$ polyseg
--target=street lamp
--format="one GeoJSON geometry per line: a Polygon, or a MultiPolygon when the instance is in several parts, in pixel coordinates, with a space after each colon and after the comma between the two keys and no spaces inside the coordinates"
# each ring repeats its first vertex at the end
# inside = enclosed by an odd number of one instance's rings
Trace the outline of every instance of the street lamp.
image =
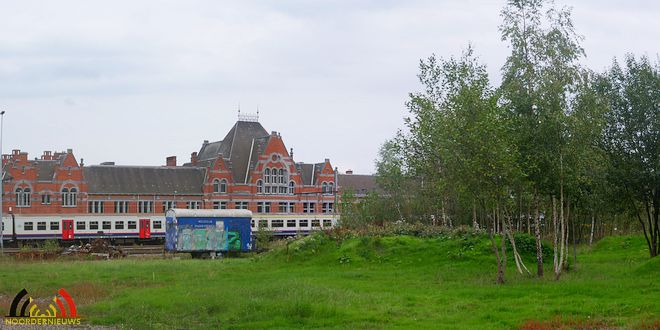
{"type": "Polygon", "coordinates": [[[3,231],[4,227],[3,208],[3,202],[4,194],[3,190],[4,186],[4,161],[1,159],[3,154],[2,151],[2,135],[3,121],[5,112],[4,110],[0,112],[0,255],[4,255],[4,236],[3,231]]]}

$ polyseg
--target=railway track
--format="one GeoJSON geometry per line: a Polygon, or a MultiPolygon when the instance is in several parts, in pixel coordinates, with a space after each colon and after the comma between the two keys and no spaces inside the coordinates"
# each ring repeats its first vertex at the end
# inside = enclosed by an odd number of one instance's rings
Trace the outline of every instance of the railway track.
{"type": "MultiPolygon", "coordinates": [[[[128,255],[155,255],[162,254],[164,250],[164,247],[160,245],[147,245],[145,246],[118,246],[118,248],[128,255]]],[[[19,252],[21,252],[21,248],[4,248],[4,255],[13,255],[19,252]]],[[[43,249],[30,249],[26,251],[43,251],[43,249]]]]}

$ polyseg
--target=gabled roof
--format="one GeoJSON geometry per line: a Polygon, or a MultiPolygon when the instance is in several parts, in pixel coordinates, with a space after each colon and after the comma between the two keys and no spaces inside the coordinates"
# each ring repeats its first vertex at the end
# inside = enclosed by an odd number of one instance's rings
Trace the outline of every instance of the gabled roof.
{"type": "Polygon", "coordinates": [[[319,174],[323,167],[325,163],[321,163],[311,164],[301,163],[297,163],[296,166],[299,173],[301,174],[301,178],[303,185],[315,185],[317,181],[319,174]]]}
{"type": "Polygon", "coordinates": [[[205,168],[193,167],[159,167],[137,166],[90,166],[83,169],[84,176],[88,186],[88,193],[93,194],[128,194],[169,195],[181,194],[189,195],[202,194],[205,176],[205,168]]]}
{"type": "Polygon", "coordinates": [[[56,167],[61,164],[61,160],[35,160],[34,164],[37,170],[37,181],[52,181],[54,177],[56,167]]]}
{"type": "Polygon", "coordinates": [[[337,183],[338,187],[342,192],[345,191],[350,190],[357,196],[364,196],[370,192],[382,192],[382,191],[377,184],[375,175],[346,174],[338,174],[337,183]]]}
{"type": "Polygon", "coordinates": [[[203,164],[207,165],[210,161],[215,159],[219,153],[222,153],[224,158],[228,158],[231,167],[233,179],[235,183],[244,183],[248,167],[253,168],[258,159],[258,155],[257,150],[265,150],[269,135],[259,122],[243,121],[238,120],[223,140],[210,143],[203,145],[198,154],[200,165],[203,164]]]}

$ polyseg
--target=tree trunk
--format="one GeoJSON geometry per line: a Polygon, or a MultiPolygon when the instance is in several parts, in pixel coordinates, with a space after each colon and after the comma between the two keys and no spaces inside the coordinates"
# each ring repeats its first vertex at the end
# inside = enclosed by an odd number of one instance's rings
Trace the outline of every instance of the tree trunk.
{"type": "MultiPolygon", "coordinates": [[[[497,284],[504,284],[505,282],[505,276],[504,278],[505,271],[503,268],[504,266],[502,260],[502,259],[506,257],[501,257],[496,244],[494,240],[494,234],[493,236],[494,229],[494,227],[489,233],[490,238],[492,247],[495,255],[496,256],[497,268],[497,284]]],[[[501,240],[504,241],[504,239],[501,240]]]]}
{"type": "Polygon", "coordinates": [[[544,274],[543,267],[543,256],[542,247],[540,222],[539,205],[539,199],[537,193],[535,189],[534,195],[535,205],[535,215],[534,219],[535,227],[536,247],[537,261],[537,276],[542,278],[544,274]]]}
{"type": "MultiPolygon", "coordinates": [[[[512,225],[511,216],[507,210],[506,206],[504,206],[504,210],[505,214],[503,220],[502,219],[503,230],[511,243],[514,256],[514,260],[516,264],[517,269],[520,274],[523,274],[523,268],[528,274],[532,275],[531,274],[528,269],[525,265],[521,257],[518,252],[515,241],[514,233],[512,231],[512,225]]],[[[505,237],[503,234],[503,238],[505,237]]]]}
{"type": "Polygon", "coordinates": [[[592,246],[594,236],[595,220],[595,212],[592,208],[591,226],[589,244],[589,246],[592,246]]]}
{"type": "Polygon", "coordinates": [[[552,194],[552,210],[553,232],[553,269],[556,277],[560,276],[559,275],[559,246],[558,248],[559,240],[557,218],[557,212],[556,197],[552,194]]]}
{"type": "Polygon", "coordinates": [[[476,204],[473,198],[472,207],[472,215],[473,229],[475,230],[479,230],[479,225],[477,221],[477,215],[476,204]]]}

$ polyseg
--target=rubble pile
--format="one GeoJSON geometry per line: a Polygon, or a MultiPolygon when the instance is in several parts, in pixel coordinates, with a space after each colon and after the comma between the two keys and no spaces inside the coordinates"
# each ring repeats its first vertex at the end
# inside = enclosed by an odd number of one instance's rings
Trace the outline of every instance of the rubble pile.
{"type": "Polygon", "coordinates": [[[115,246],[111,245],[106,241],[102,239],[97,239],[89,243],[82,245],[72,245],[64,250],[61,255],[84,255],[86,254],[94,256],[102,257],[110,259],[118,258],[122,258],[126,256],[126,253],[123,252],[120,247],[115,246]]]}

